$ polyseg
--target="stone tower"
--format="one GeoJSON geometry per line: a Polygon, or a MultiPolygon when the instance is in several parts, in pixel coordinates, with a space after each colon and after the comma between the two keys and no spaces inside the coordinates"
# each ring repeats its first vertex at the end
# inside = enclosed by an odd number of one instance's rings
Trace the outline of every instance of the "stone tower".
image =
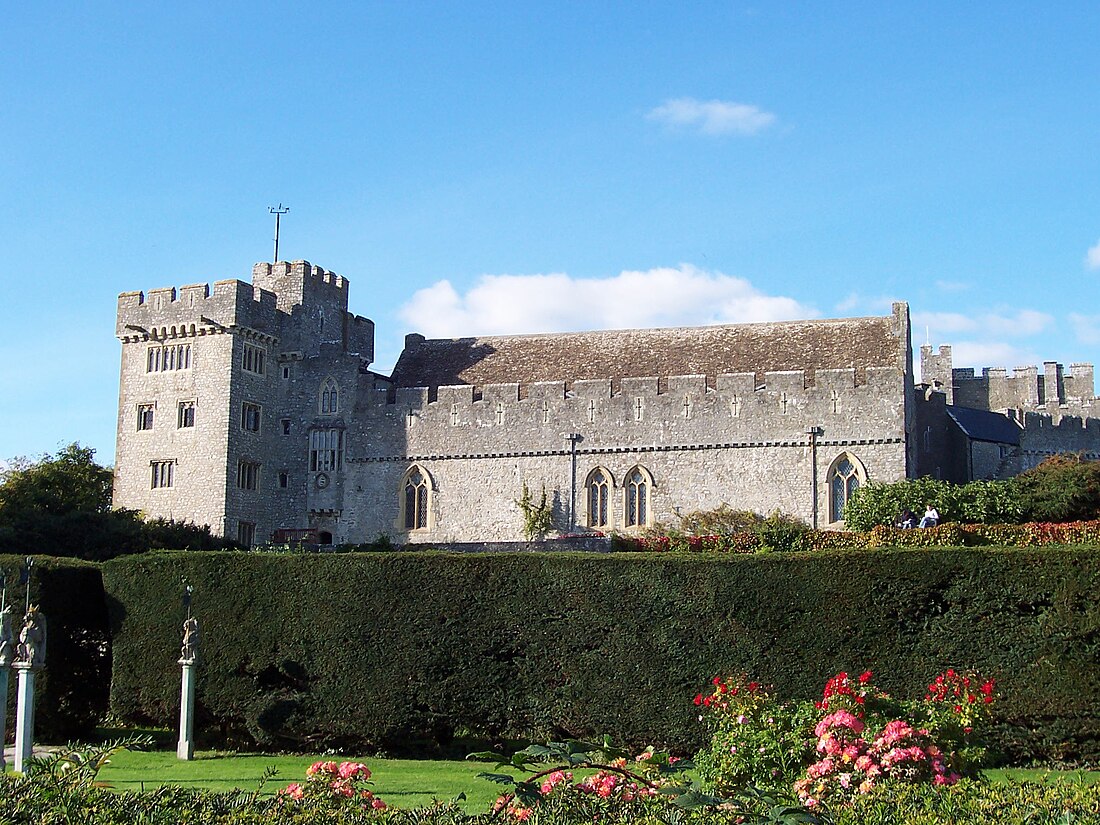
{"type": "Polygon", "coordinates": [[[120,294],[115,332],[122,343],[114,503],[152,516],[190,520],[246,544],[270,540],[278,514],[289,507],[307,508],[306,474],[314,412],[332,425],[332,392],[324,409],[315,406],[324,372],[358,372],[373,359],[373,322],[347,313],[347,281],[306,261],[255,265],[252,285],[239,280],[216,281],[212,289],[205,284],[120,294]]]}

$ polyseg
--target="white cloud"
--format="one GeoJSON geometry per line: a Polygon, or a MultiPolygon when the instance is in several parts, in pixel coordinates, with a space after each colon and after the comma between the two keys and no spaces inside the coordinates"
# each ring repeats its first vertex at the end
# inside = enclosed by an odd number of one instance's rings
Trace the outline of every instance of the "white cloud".
{"type": "Polygon", "coordinates": [[[1003,314],[989,313],[978,318],[979,326],[987,332],[999,336],[1018,337],[1035,335],[1045,330],[1054,320],[1052,316],[1038,311],[1025,309],[1018,311],[1014,314],[1003,314]]]}
{"type": "Polygon", "coordinates": [[[1024,337],[1037,334],[1045,330],[1054,320],[1051,315],[1033,310],[1022,309],[1014,313],[987,313],[980,315],[970,315],[948,312],[914,313],[913,320],[914,328],[928,327],[934,336],[961,332],[974,333],[984,333],[995,336],[1008,337],[1024,337]]]}
{"type": "Polygon", "coordinates": [[[675,128],[696,129],[703,134],[712,135],[734,134],[753,135],[774,124],[777,118],[774,114],[752,105],[720,100],[702,101],[688,97],[667,100],[647,114],[647,118],[675,128]]]}
{"type": "Polygon", "coordinates": [[[936,280],[935,285],[941,292],[955,293],[969,290],[971,286],[970,283],[941,280],[936,280]]]}
{"type": "Polygon", "coordinates": [[[836,304],[836,311],[840,314],[845,314],[853,311],[860,305],[861,299],[857,293],[853,292],[836,304]]]}
{"type": "Polygon", "coordinates": [[[960,313],[936,312],[914,312],[912,318],[913,328],[920,328],[926,327],[941,335],[962,332],[968,332],[976,328],[976,322],[974,318],[960,313]]]}
{"type": "Polygon", "coordinates": [[[1030,366],[1039,364],[1042,360],[1033,352],[1004,342],[990,341],[963,341],[952,344],[952,361],[954,367],[972,367],[978,369],[986,367],[1001,367],[1012,369],[1018,366],[1030,366]]]}
{"type": "Polygon", "coordinates": [[[1096,315],[1091,316],[1071,313],[1069,319],[1077,341],[1084,344],[1091,345],[1100,344],[1100,316],[1096,315]]]}
{"type": "Polygon", "coordinates": [[[609,278],[575,278],[563,273],[524,275],[484,275],[464,294],[459,294],[448,280],[417,291],[398,313],[409,327],[429,337],[452,337],[501,334],[514,334],[758,322],[812,318],[817,312],[789,297],[766,295],[744,279],[683,264],[676,268],[658,268],[645,271],[626,271],[609,278]]]}
{"type": "Polygon", "coordinates": [[[1092,270],[1100,269],[1100,240],[1097,244],[1091,247],[1087,250],[1085,263],[1088,268],[1092,270]]]}
{"type": "Polygon", "coordinates": [[[1013,369],[1019,366],[1032,366],[1041,363],[1040,357],[1026,345],[1019,345],[1016,340],[1035,336],[1047,330],[1055,321],[1051,316],[1034,310],[1023,309],[1012,312],[1002,311],[971,315],[949,312],[915,313],[913,318],[914,338],[934,342],[951,344],[953,365],[957,368],[974,368],[979,370],[986,367],[1013,369]],[[958,340],[958,335],[965,335],[964,339],[958,340]]]}

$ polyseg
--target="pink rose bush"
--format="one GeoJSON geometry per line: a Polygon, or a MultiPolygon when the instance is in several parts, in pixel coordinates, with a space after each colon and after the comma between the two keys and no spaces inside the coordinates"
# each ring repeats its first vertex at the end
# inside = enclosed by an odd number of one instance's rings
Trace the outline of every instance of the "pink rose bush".
{"type": "Polygon", "coordinates": [[[577,780],[572,771],[562,768],[549,768],[538,771],[523,781],[516,780],[513,791],[499,796],[492,808],[493,814],[505,814],[509,819],[520,822],[527,821],[537,809],[583,810],[594,818],[613,811],[621,812],[623,806],[643,806],[647,803],[667,804],[667,800],[660,799],[660,790],[671,785],[673,775],[679,771],[677,758],[650,748],[631,759],[620,755],[602,762],[598,750],[571,760],[577,768],[594,771],[577,780]]]}
{"type": "Polygon", "coordinates": [[[913,783],[929,781],[936,785],[952,785],[960,778],[958,774],[950,771],[943,752],[931,740],[926,729],[915,730],[908,722],[898,719],[888,722],[870,742],[861,736],[867,729],[861,719],[842,709],[821,720],[814,730],[818,737],[815,750],[822,758],[808,766],[804,777],[794,783],[793,790],[804,805],[813,809],[825,801],[835,803],[849,802],[854,795],[867,793],[879,784],[891,780],[913,783]]]}
{"type": "Polygon", "coordinates": [[[371,772],[365,764],[351,761],[318,761],[307,767],[305,783],[292,783],[278,793],[278,798],[287,804],[322,804],[330,806],[355,805],[365,810],[381,811],[387,808],[386,803],[368,788],[371,772]]]}
{"type": "Polygon", "coordinates": [[[778,703],[767,690],[743,677],[731,679],[715,678],[710,694],[697,696],[694,701],[712,734],[711,747],[697,755],[696,763],[705,782],[718,793],[731,794],[747,786],[781,794],[793,792],[804,806],[843,805],[885,783],[927,783],[937,786],[953,786],[964,772],[976,770],[984,753],[973,744],[975,726],[988,720],[994,699],[994,682],[977,674],[948,670],[931,681],[923,702],[898,702],[873,684],[873,673],[868,670],[853,678],[843,671],[827,680],[820,701],[778,703]]]}

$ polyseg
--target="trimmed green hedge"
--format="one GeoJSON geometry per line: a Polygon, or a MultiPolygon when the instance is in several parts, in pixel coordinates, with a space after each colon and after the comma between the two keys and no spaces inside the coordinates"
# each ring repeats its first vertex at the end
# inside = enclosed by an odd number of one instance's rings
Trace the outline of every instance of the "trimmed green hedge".
{"type": "MultiPolygon", "coordinates": [[[[99,719],[106,713],[111,669],[111,653],[104,593],[99,569],[95,563],[45,556],[34,556],[31,602],[39,605],[47,621],[47,666],[36,679],[35,737],[40,741],[57,742],[90,737],[99,719]]],[[[26,591],[18,582],[25,556],[0,555],[0,568],[8,581],[7,598],[13,609],[13,631],[17,638],[22,625],[26,591]]],[[[12,671],[9,678],[8,713],[8,732],[11,737],[15,722],[16,674],[12,671]]]]}
{"type": "Polygon", "coordinates": [[[623,744],[655,743],[692,751],[703,743],[692,698],[715,673],[748,672],[789,697],[810,698],[835,671],[874,669],[877,683],[898,695],[921,694],[928,677],[948,667],[976,668],[996,678],[1001,693],[995,742],[1012,758],[1100,759],[1100,555],[1086,549],[1026,550],[954,549],[733,556],[638,554],[418,554],[274,555],[231,553],[167,553],[117,559],[103,565],[115,649],[110,708],[125,719],[173,725],[178,712],[181,575],[196,585],[195,610],[203,624],[202,662],[198,684],[197,731],[209,743],[258,744],[264,747],[378,747],[396,754],[446,748],[453,738],[465,736],[536,738],[607,733],[623,744]]]}

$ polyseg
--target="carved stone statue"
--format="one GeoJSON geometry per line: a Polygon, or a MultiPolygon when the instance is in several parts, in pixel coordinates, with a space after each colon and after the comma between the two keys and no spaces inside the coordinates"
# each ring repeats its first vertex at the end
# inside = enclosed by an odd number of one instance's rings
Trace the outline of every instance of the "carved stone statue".
{"type": "Polygon", "coordinates": [[[182,642],[180,662],[187,664],[194,663],[198,654],[198,646],[200,633],[198,620],[193,617],[188,617],[183,624],[183,638],[182,642]]]}
{"type": "Polygon", "coordinates": [[[40,667],[45,665],[47,631],[45,618],[39,611],[37,607],[32,605],[24,617],[24,625],[20,633],[16,661],[27,663],[33,667],[40,667]]]}
{"type": "Polygon", "coordinates": [[[0,614],[0,667],[5,667],[11,664],[14,659],[15,649],[12,628],[12,607],[6,606],[0,614]]]}

